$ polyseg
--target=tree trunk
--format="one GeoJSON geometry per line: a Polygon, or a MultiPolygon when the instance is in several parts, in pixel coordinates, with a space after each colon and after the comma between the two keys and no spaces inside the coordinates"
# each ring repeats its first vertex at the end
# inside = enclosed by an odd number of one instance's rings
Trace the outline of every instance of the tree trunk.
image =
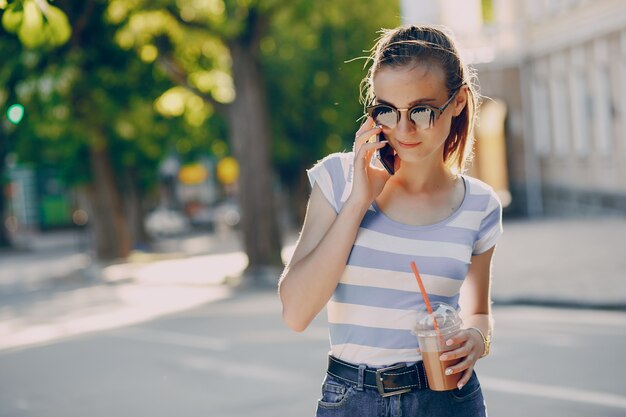
{"type": "Polygon", "coordinates": [[[91,210],[93,214],[92,223],[96,257],[100,260],[109,260],[128,257],[131,249],[131,241],[126,222],[119,192],[116,186],[106,146],[102,144],[104,140],[98,140],[99,145],[91,145],[89,149],[93,183],[90,189],[91,210]]]}
{"type": "Polygon", "coordinates": [[[275,197],[272,184],[273,178],[271,162],[271,137],[265,92],[265,85],[260,66],[256,57],[256,52],[246,39],[237,38],[229,43],[233,64],[233,75],[236,92],[236,100],[228,107],[230,138],[235,156],[240,163],[239,198],[241,210],[241,220],[245,250],[249,259],[249,266],[245,274],[258,281],[265,278],[268,272],[272,273],[282,265],[280,253],[281,245],[275,206],[275,197]]]}
{"type": "Polygon", "coordinates": [[[128,225],[128,229],[130,233],[131,241],[135,247],[144,247],[151,242],[145,228],[145,208],[144,199],[140,189],[137,183],[137,175],[134,169],[125,169],[125,178],[126,188],[124,194],[124,202],[128,225]]]}

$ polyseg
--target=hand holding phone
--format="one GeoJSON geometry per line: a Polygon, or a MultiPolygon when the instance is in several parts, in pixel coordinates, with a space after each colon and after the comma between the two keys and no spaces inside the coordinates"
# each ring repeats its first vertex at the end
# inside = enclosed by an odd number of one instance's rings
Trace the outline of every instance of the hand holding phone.
{"type": "MultiPolygon", "coordinates": [[[[377,150],[377,157],[383,166],[390,175],[393,175],[395,172],[395,151],[388,142],[385,146],[377,150]]],[[[377,135],[378,142],[386,140],[386,139],[382,131],[377,135]]]]}

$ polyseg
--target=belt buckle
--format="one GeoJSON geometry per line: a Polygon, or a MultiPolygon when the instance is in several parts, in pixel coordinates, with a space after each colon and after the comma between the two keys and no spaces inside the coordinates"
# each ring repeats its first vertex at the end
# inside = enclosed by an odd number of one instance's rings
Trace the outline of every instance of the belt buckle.
{"type": "Polygon", "coordinates": [[[379,392],[382,397],[387,397],[401,394],[406,393],[412,390],[409,388],[402,389],[389,392],[385,392],[383,381],[383,377],[382,375],[384,372],[401,369],[407,366],[404,364],[397,364],[390,367],[377,369],[376,372],[376,382],[377,388],[379,392]]]}

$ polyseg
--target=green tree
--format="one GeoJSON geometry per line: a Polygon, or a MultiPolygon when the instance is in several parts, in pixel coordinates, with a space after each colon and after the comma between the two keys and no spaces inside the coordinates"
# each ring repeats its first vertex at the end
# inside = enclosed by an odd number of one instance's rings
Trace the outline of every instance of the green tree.
{"type": "MultiPolygon", "coordinates": [[[[142,221],[146,191],[154,184],[157,165],[172,139],[183,134],[184,123],[167,120],[154,110],[154,102],[160,94],[172,85],[169,80],[134,53],[120,48],[113,40],[116,27],[104,19],[107,2],[94,0],[85,2],[57,1],[58,6],[66,12],[73,29],[70,41],[60,48],[53,49],[43,41],[27,41],[19,30],[18,37],[24,47],[13,51],[15,60],[4,76],[14,80],[11,94],[27,107],[27,119],[13,133],[13,146],[22,160],[28,160],[41,165],[52,164],[66,172],[66,177],[83,190],[89,201],[96,253],[100,259],[124,257],[129,253],[133,241],[143,240],[142,221]]],[[[15,44],[14,40],[3,38],[0,47],[7,48],[15,44]]],[[[10,5],[19,10],[16,2],[10,5]]]]}
{"type": "MultiPolygon", "coordinates": [[[[1,20],[2,28],[8,32],[16,34],[19,39],[9,37],[3,38],[0,44],[0,54],[3,58],[3,64],[0,71],[0,104],[0,215],[4,213],[6,203],[3,182],[6,158],[7,154],[14,148],[17,125],[21,122],[22,116],[17,120],[11,120],[7,110],[14,105],[23,106],[18,101],[15,91],[26,68],[21,58],[21,43],[31,48],[40,47],[54,48],[62,45],[68,41],[71,31],[66,15],[58,8],[43,1],[37,2],[33,0],[15,1],[0,0],[1,20]]],[[[11,243],[4,222],[0,222],[0,247],[9,247],[11,243]]]]}
{"type": "Polygon", "coordinates": [[[400,24],[398,3],[381,0],[362,2],[343,0],[316,2],[304,2],[297,7],[283,8],[273,19],[267,34],[261,41],[262,62],[267,75],[268,87],[274,137],[273,152],[275,164],[293,199],[293,205],[301,221],[304,213],[309,187],[305,172],[314,162],[329,153],[350,149],[365,108],[359,103],[360,81],[364,77],[369,47],[379,35],[380,29],[394,27],[400,24]]]}
{"type": "Polygon", "coordinates": [[[157,2],[141,0],[130,3],[118,0],[110,0],[108,12],[112,21],[124,24],[124,28],[116,35],[121,47],[133,48],[141,55],[153,56],[160,67],[173,81],[199,97],[227,121],[230,147],[240,163],[239,200],[241,208],[244,246],[249,259],[248,274],[255,276],[281,264],[280,253],[281,246],[276,216],[270,148],[271,140],[264,75],[259,60],[259,43],[267,28],[270,18],[279,6],[289,4],[283,1],[225,1],[218,0],[198,1],[183,0],[157,2]]]}
{"type": "MultiPolygon", "coordinates": [[[[378,1],[375,8],[369,2],[362,4],[345,0],[316,2],[276,0],[133,1],[109,0],[109,15],[113,21],[125,25],[116,37],[122,47],[133,48],[141,55],[150,55],[173,81],[202,99],[227,121],[230,146],[241,165],[240,198],[244,243],[249,260],[248,272],[253,276],[269,267],[280,266],[280,238],[277,224],[271,149],[277,152],[277,161],[285,178],[308,163],[323,150],[336,149],[349,142],[341,135],[353,127],[357,107],[356,90],[351,89],[349,102],[346,93],[334,94],[337,89],[345,91],[346,85],[330,83],[331,77],[344,70],[340,62],[355,53],[360,55],[360,48],[371,40],[382,21],[397,22],[397,4],[378,1]],[[346,108],[344,121],[333,106],[338,98],[346,108]],[[274,142],[269,108],[274,116],[274,130],[278,139],[274,142]],[[308,140],[310,144],[300,148],[295,145],[308,140]],[[336,121],[342,127],[338,131],[332,126],[336,121]],[[371,12],[380,8],[385,11],[380,14],[371,12]],[[324,128],[318,131],[321,117],[324,128]],[[303,149],[313,151],[301,156],[303,149]],[[299,64],[293,56],[303,59],[299,64]],[[274,61],[276,50],[280,56],[274,61]]],[[[354,67],[338,80],[349,80],[348,85],[356,89],[361,70],[354,67]]]]}
{"type": "Polygon", "coordinates": [[[273,0],[205,0],[149,1],[94,0],[84,3],[58,3],[67,12],[74,30],[70,44],[55,60],[70,67],[71,87],[63,100],[70,103],[70,114],[79,121],[73,128],[63,127],[65,148],[83,156],[75,164],[84,165],[97,190],[93,197],[107,196],[110,206],[101,201],[107,212],[117,212],[110,196],[116,185],[115,173],[142,159],[144,154],[156,155],[153,146],[165,137],[189,144],[190,138],[197,144],[220,143],[225,131],[220,119],[226,123],[230,147],[241,164],[240,195],[245,248],[250,260],[249,272],[254,275],[280,263],[280,242],[275,213],[273,160],[281,177],[297,195],[304,196],[303,169],[325,153],[350,147],[361,109],[357,99],[359,79],[363,76],[363,61],[344,62],[364,55],[363,47],[371,43],[380,27],[398,24],[397,3],[379,0],[363,3],[341,0],[318,2],[273,0]],[[156,97],[155,107],[171,121],[166,124],[150,111],[148,102],[156,97]],[[125,155],[121,162],[109,156],[112,149],[125,155]],[[138,79],[144,79],[145,89],[139,88],[138,79]],[[74,141],[66,139],[69,131],[73,132],[74,141]],[[165,74],[169,81],[160,80],[159,74],[165,74]],[[144,72],[157,67],[160,71],[144,72]]]}

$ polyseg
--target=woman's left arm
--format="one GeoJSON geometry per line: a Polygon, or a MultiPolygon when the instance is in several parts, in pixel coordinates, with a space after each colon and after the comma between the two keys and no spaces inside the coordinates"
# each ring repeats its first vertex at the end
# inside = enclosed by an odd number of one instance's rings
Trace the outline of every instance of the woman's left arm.
{"type": "Polygon", "coordinates": [[[472,261],[460,292],[459,302],[464,329],[448,341],[449,345],[460,344],[459,348],[442,355],[442,360],[448,360],[458,358],[462,358],[461,362],[449,368],[453,374],[464,372],[458,384],[460,390],[469,380],[476,361],[487,353],[487,347],[482,335],[490,340],[493,328],[493,320],[491,312],[491,295],[490,291],[491,275],[491,263],[495,246],[483,253],[472,257],[472,261]]]}

